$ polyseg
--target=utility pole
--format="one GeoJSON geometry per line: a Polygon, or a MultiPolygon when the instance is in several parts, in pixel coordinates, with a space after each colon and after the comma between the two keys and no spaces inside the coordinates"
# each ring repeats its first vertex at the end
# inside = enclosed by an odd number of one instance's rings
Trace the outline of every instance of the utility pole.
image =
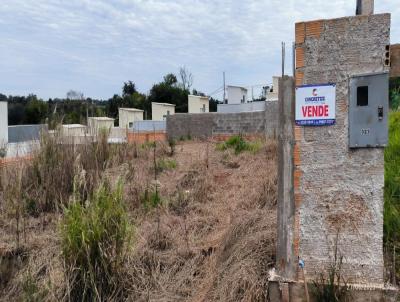
{"type": "Polygon", "coordinates": [[[285,46],[285,42],[282,42],[282,77],[284,76],[285,72],[285,51],[286,47],[285,46]]]}
{"type": "Polygon", "coordinates": [[[223,104],[225,104],[226,97],[226,93],[225,80],[225,72],[223,72],[223,104]]]}

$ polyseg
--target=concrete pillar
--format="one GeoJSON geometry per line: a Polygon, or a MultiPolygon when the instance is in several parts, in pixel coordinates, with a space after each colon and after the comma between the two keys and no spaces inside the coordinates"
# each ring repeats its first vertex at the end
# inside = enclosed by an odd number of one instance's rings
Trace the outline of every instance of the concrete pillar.
{"type": "Polygon", "coordinates": [[[374,0],[357,0],[357,4],[356,15],[370,15],[374,14],[374,0]]]}
{"type": "Polygon", "coordinates": [[[0,101],[0,148],[5,144],[9,143],[8,142],[8,103],[5,101],[0,101]]]}
{"type": "Polygon", "coordinates": [[[277,262],[278,274],[285,279],[295,280],[298,260],[294,252],[295,205],[294,200],[294,191],[293,187],[294,179],[294,132],[295,108],[294,103],[295,87],[294,78],[285,76],[279,80],[279,115],[278,138],[278,202],[277,255],[277,262]]]}

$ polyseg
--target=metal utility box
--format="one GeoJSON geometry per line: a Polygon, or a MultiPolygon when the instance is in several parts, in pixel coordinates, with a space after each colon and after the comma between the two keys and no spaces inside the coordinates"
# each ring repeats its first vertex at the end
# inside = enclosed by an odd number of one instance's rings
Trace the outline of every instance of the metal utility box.
{"type": "Polygon", "coordinates": [[[389,73],[382,73],[380,74],[372,74],[352,77],[349,84],[350,90],[349,94],[350,98],[349,105],[349,148],[375,147],[383,147],[387,145],[388,141],[388,122],[389,100],[389,73]]]}

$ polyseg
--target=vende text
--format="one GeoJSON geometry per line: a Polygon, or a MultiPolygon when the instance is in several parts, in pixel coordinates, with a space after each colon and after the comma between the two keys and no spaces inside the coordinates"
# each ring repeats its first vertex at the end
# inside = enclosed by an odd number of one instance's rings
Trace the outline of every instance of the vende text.
{"type": "Polygon", "coordinates": [[[303,106],[302,109],[303,117],[328,117],[329,115],[329,110],[328,105],[322,105],[318,106],[303,106]]]}

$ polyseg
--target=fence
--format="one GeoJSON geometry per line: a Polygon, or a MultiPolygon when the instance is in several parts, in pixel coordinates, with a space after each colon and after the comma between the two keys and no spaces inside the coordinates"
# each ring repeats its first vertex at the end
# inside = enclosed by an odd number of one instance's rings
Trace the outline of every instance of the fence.
{"type": "Polygon", "coordinates": [[[41,132],[46,131],[48,131],[48,126],[44,124],[40,124],[36,125],[23,125],[9,126],[8,129],[8,141],[11,143],[17,143],[36,140],[39,140],[41,132]]]}

